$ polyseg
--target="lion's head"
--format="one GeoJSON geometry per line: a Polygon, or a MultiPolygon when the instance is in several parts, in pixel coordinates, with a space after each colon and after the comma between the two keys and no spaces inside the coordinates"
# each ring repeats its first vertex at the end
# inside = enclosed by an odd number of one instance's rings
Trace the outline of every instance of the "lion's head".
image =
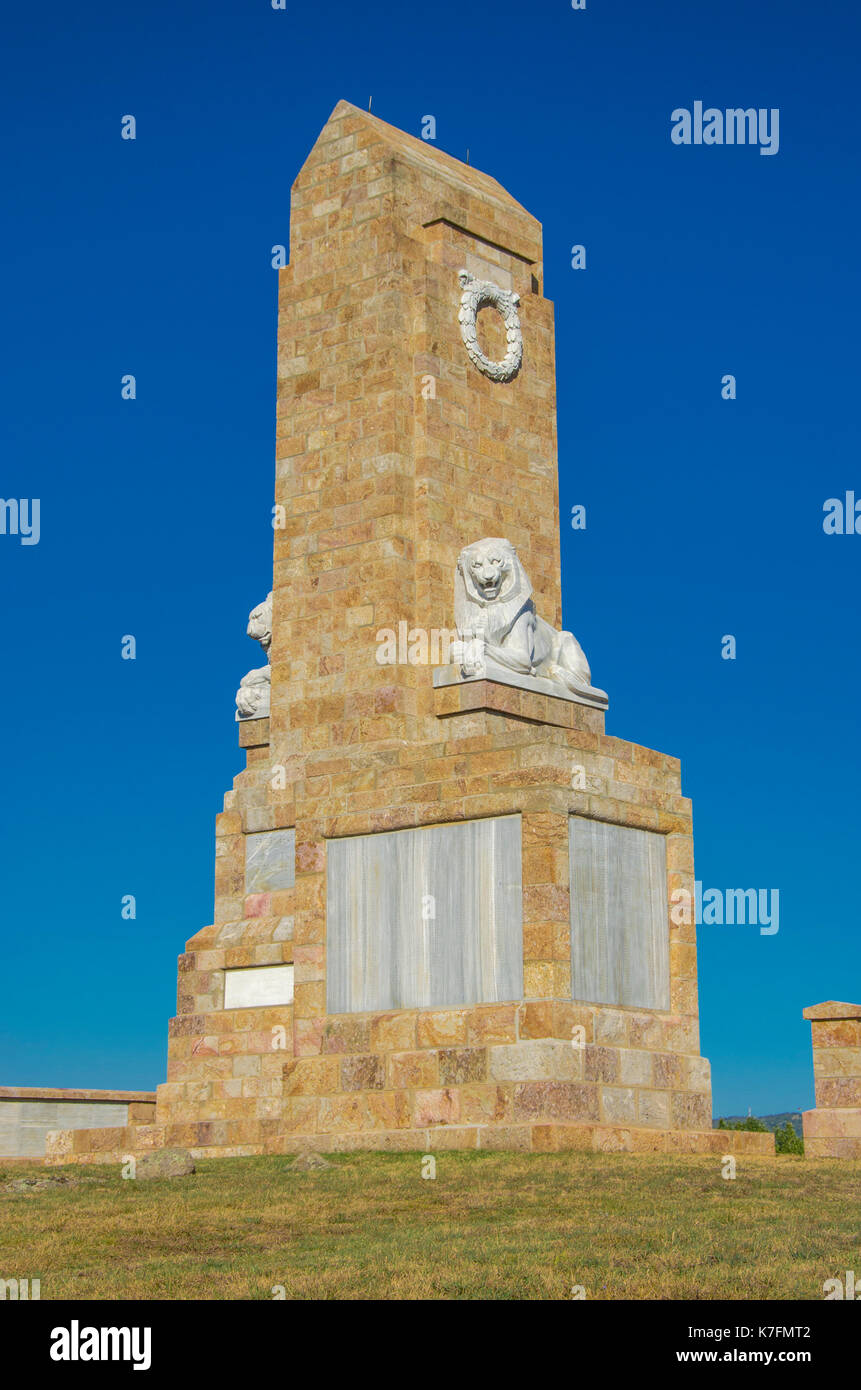
{"type": "Polygon", "coordinates": [[[458,557],[455,581],[455,623],[459,632],[471,630],[475,624],[476,610],[483,610],[489,636],[505,632],[532,595],[532,587],[512,543],[504,538],[484,538],[464,548],[458,557]]]}
{"type": "Polygon", "coordinates": [[[271,644],[272,632],[272,594],[271,591],[265,600],[251,611],[247,628],[247,635],[259,641],[264,651],[267,655],[271,644]]]}

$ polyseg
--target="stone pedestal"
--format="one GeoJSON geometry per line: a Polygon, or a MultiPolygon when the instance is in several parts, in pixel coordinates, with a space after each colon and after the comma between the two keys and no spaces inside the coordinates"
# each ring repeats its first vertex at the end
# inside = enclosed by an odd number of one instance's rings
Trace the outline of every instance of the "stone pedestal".
{"type": "MultiPolygon", "coordinates": [[[[239,726],[249,762],[218,825],[217,869],[223,885],[243,888],[242,916],[203,929],[180,959],[179,1012],[170,1027],[168,1082],[159,1087],[156,1121],[136,1131],[107,1132],[57,1139],[53,1161],[105,1161],[123,1152],[170,1144],[221,1155],[329,1149],[561,1148],[654,1152],[772,1152],[772,1136],[712,1131],[709,1063],[699,1055],[694,924],[670,919],[673,892],[694,889],[690,804],[681,794],[678,760],[606,735],[602,711],[484,681],[439,689],[425,740],[396,750],[354,748],[323,775],[354,779],[365,792],[362,809],[343,810],[328,788],[326,816],[302,794],[297,803],[297,826],[263,831],[246,829],[273,770],[264,721],[239,726]],[[392,835],[506,826],[504,883],[519,878],[513,938],[523,943],[513,967],[522,981],[515,997],[498,997],[492,972],[484,978],[481,998],[401,1007],[363,1008],[370,958],[353,978],[356,997],[344,993],[349,897],[362,891],[363,879],[331,878],[347,864],[341,850],[376,841],[386,854],[392,835]],[[590,956],[583,938],[595,894],[572,914],[571,884],[578,879],[578,838],[576,827],[648,837],[647,871],[654,869],[653,840],[664,855],[659,880],[667,953],[654,952],[621,977],[590,956]],[[286,963],[295,971],[295,1001],[232,1009],[224,1006],[231,978],[286,963]],[[330,997],[333,990],[358,1007],[344,1010],[330,997]],[[593,993],[577,990],[587,965],[593,993]]],[[[609,926],[648,931],[651,920],[636,902],[609,926]]],[[[464,980],[452,971],[429,987],[463,989],[464,980]]],[[[412,921],[418,937],[422,894],[418,892],[412,921]]],[[[379,960],[384,920],[373,918],[379,960]]],[[[458,882],[464,866],[451,863],[458,882]]]]}
{"type": "Polygon", "coordinates": [[[802,1114],[806,1156],[811,1157],[861,1158],[861,1005],[829,1001],[803,1009],[803,1017],[811,1021],[816,1108],[802,1114]]]}

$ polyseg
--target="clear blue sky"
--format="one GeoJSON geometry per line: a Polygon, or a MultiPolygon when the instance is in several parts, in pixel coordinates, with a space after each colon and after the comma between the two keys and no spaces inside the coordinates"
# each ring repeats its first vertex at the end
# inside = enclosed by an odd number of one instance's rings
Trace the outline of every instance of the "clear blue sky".
{"type": "Polygon", "coordinates": [[[780,889],[780,932],[762,937],[755,926],[700,929],[702,1046],[713,1063],[716,1113],[812,1105],[810,1038],[801,1007],[828,998],[861,1000],[858,894],[858,578],[861,536],[825,536],[822,502],[861,486],[858,449],[859,190],[858,9],[847,0],[726,0],[720,5],[593,0],[579,13],[566,0],[319,3],[295,0],[281,13],[264,0],[157,0],[141,5],[45,3],[6,9],[2,44],[3,304],[0,496],[41,498],[40,544],[1,535],[3,689],[0,1084],[150,1087],[165,1077],[166,1024],[175,1007],[175,958],[187,938],[212,919],[213,819],[241,763],[232,712],[236,684],[257,658],[243,625],[271,583],[276,281],[269,248],[289,238],[289,186],[336,101],[344,97],[418,136],[423,115],[435,114],[439,146],[492,174],[544,223],[546,293],[556,303],[564,614],[589,655],[595,680],[612,694],[607,731],[682,757],[684,791],[693,798],[698,876],[707,887],[780,889]],[[780,153],[763,158],[754,147],[672,145],[670,112],[700,100],[716,107],[780,108],[780,153]],[[574,502],[588,507],[585,533],[563,525],[574,502]],[[120,400],[120,377],[136,374],[138,400],[120,400]],[[571,244],[587,245],[587,270],[571,270],[571,244]],[[124,633],[137,636],[137,661],[119,659],[124,633]],[[120,118],[136,115],[137,141],[120,140],[120,118]],[[737,400],[720,399],[723,374],[737,376],[737,400]],[[121,896],[136,895],[137,920],[121,920],[121,896]],[[737,660],[721,660],[722,635],[737,637],[737,660]]]}

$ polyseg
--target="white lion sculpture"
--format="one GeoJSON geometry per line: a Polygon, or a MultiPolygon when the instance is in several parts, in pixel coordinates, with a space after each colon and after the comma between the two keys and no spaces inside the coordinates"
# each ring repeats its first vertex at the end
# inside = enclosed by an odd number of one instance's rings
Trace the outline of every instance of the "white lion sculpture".
{"type": "MultiPolygon", "coordinates": [[[[237,719],[265,718],[270,715],[271,669],[268,665],[251,671],[243,677],[236,695],[237,719]]],[[[272,636],[272,591],[265,600],[251,611],[247,628],[247,635],[260,642],[268,662],[272,636]]]]}
{"type": "Polygon", "coordinates": [[[590,668],[584,653],[573,634],[556,630],[536,614],[532,586],[512,543],[505,538],[485,538],[465,547],[458,557],[455,579],[455,621],[459,640],[451,651],[455,661],[459,660],[464,678],[489,673],[493,665],[526,676],[543,678],[563,685],[567,690],[595,702],[606,701],[605,692],[592,688],[590,668]]]}

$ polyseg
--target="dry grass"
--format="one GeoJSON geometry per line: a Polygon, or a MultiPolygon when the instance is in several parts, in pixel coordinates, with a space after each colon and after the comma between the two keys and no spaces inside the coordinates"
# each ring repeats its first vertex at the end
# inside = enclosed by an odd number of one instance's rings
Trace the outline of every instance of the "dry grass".
{"type": "Polygon", "coordinates": [[[861,1266],[861,1162],[739,1158],[736,1181],[723,1180],[718,1159],[577,1154],[535,1155],[481,1152],[438,1154],[436,1180],[422,1180],[420,1154],[331,1155],[332,1168],[318,1172],[290,1172],[290,1157],[200,1161],[196,1175],[174,1180],[123,1181],[117,1168],[0,1168],[0,1278],[41,1278],[42,1299],[266,1299],[282,1284],[288,1299],[568,1299],[574,1284],[584,1285],[589,1299],[821,1299],[823,1280],[861,1266]],[[61,1174],[75,1179],[71,1185],[24,1195],[3,1190],[11,1179],[61,1174]]]}

